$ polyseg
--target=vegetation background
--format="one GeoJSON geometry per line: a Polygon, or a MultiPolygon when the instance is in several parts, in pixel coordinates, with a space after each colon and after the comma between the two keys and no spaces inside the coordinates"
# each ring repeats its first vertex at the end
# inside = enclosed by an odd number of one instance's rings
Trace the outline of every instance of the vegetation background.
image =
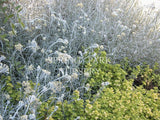
{"type": "Polygon", "coordinates": [[[160,18],[159,9],[154,4],[142,6],[139,0],[62,0],[1,0],[0,3],[0,99],[0,120],[6,119],[17,120],[79,120],[92,120],[127,119],[140,120],[149,119],[156,120],[160,119],[160,98],[159,94],[160,86],[160,78],[159,69],[160,57],[159,52],[160,34],[159,30],[160,26],[160,18]]]}

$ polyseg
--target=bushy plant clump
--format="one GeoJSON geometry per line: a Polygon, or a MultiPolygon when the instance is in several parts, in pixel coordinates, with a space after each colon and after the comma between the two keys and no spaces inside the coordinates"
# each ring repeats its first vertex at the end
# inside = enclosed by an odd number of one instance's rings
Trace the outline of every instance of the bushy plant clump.
{"type": "MultiPolygon", "coordinates": [[[[103,44],[108,55],[113,63],[117,63],[125,57],[127,57],[135,63],[141,64],[145,62],[152,65],[156,62],[158,62],[160,57],[159,54],[159,18],[159,9],[149,6],[144,7],[140,4],[141,0],[91,0],[87,1],[81,0],[70,0],[68,1],[64,0],[58,1],[60,0],[37,0],[39,1],[32,0],[30,1],[22,0],[16,3],[20,5],[24,8],[20,13],[20,15],[25,25],[25,30],[21,30],[17,39],[24,45],[28,40],[32,40],[35,36],[39,35],[37,40],[39,44],[43,45],[42,38],[44,37],[50,41],[56,41],[57,38],[68,39],[70,42],[68,51],[70,55],[77,55],[77,52],[81,49],[81,45],[87,47],[93,43],[103,44]]],[[[15,22],[16,26],[19,25],[15,22]]]]}
{"type": "MultiPolygon", "coordinates": [[[[83,76],[84,76],[81,82],[85,85],[83,89],[79,88],[72,93],[71,91],[69,96],[65,96],[64,92],[62,94],[51,91],[56,89],[56,85],[61,83],[55,83],[55,88],[54,86],[50,87],[47,85],[54,85],[49,82],[46,86],[42,86],[43,83],[38,82],[38,84],[31,81],[27,81],[19,82],[13,84],[10,76],[3,75],[1,78],[1,83],[6,84],[1,91],[4,98],[2,101],[7,103],[6,107],[2,113],[7,116],[8,115],[13,115],[8,118],[13,119],[17,118],[22,119],[38,119],[42,120],[47,119],[51,120],[56,119],[56,120],[77,119],[87,120],[91,119],[95,120],[100,119],[104,120],[109,119],[154,119],[152,120],[160,119],[159,113],[160,105],[159,107],[160,102],[159,91],[157,87],[152,87],[154,88],[149,90],[144,86],[141,85],[137,86],[133,86],[136,79],[131,79],[128,75],[134,75],[140,72],[135,72],[134,68],[130,74],[118,64],[113,64],[109,63],[109,59],[106,57],[106,53],[99,48],[92,48],[93,46],[89,49],[85,49],[88,51],[84,55],[85,60],[82,65],[85,67],[83,76]],[[15,110],[16,111],[14,114],[11,112],[15,110]],[[15,108],[11,108],[11,106],[15,106],[15,108]]],[[[145,67],[141,67],[142,70],[146,71],[145,67]]],[[[148,73],[149,77],[152,76],[148,73]]]]}
{"type": "MultiPolygon", "coordinates": [[[[117,119],[124,120],[133,119],[137,120],[142,119],[151,119],[155,120],[160,119],[160,105],[159,107],[160,99],[158,87],[154,86],[153,89],[147,90],[146,86],[140,85],[136,87],[132,84],[137,82],[137,81],[128,77],[129,73],[119,65],[117,64],[113,65],[108,63],[110,61],[106,58],[106,54],[104,51],[100,51],[98,48],[91,52],[86,54],[87,56],[96,54],[93,59],[93,56],[86,60],[85,68],[86,67],[85,72],[87,72],[91,69],[89,78],[86,81],[86,86],[88,83],[91,87],[87,90],[90,94],[83,94],[89,96],[82,96],[78,90],[74,91],[71,102],[63,101],[57,102],[56,107],[59,108],[51,117],[50,119],[79,119],[90,120],[88,119],[99,120],[117,119]]],[[[140,69],[147,71],[145,66],[140,69]]],[[[135,68],[131,73],[135,74],[135,68]]],[[[148,76],[151,77],[149,73],[148,76]]],[[[154,76],[155,72],[153,75],[154,76]]]]}
{"type": "MultiPolygon", "coordinates": [[[[95,56],[88,59],[86,59],[85,67],[86,72],[88,72],[90,73],[90,77],[87,81],[87,83],[89,83],[92,89],[92,91],[99,89],[101,85],[112,83],[113,86],[111,87],[120,87],[118,83],[122,83],[125,79],[130,80],[130,79],[134,79],[133,85],[135,86],[139,86],[141,85],[146,89],[152,89],[155,87],[156,87],[160,88],[160,83],[159,85],[160,78],[159,71],[158,73],[159,67],[158,63],[154,63],[156,64],[152,67],[146,64],[138,65],[135,67],[130,65],[128,61],[128,58],[125,58],[121,64],[110,64],[110,60],[107,58],[106,57],[106,53],[105,51],[101,51],[98,47],[98,49],[95,49],[94,52],[90,52],[91,56],[95,56]]],[[[88,56],[88,52],[86,55],[88,56]]]]}
{"type": "MultiPolygon", "coordinates": [[[[54,120],[52,119],[61,120],[77,119],[84,120],[91,120],[89,119],[96,120],[108,120],[112,119],[117,120],[117,119],[124,120],[132,119],[137,120],[143,119],[148,120],[152,119],[155,120],[160,119],[160,110],[159,112],[160,106],[159,107],[160,102],[159,93],[157,93],[157,89],[153,90],[153,89],[148,91],[145,89],[141,87],[134,89],[132,85],[132,81],[128,81],[126,80],[121,84],[120,84],[123,89],[115,88],[117,87],[112,87],[112,88],[108,86],[103,88],[103,90],[99,91],[98,92],[93,101],[80,99],[79,95],[79,91],[74,91],[72,101],[70,102],[65,101],[63,102],[58,102],[56,107],[57,111],[47,119],[54,120]]],[[[50,108],[46,107],[47,110],[44,109],[43,106],[40,108],[40,115],[45,113],[47,111],[49,112],[51,109],[53,113],[55,109],[52,105],[51,107],[50,101],[47,102],[43,105],[50,106],[50,108]]],[[[47,118],[43,117],[42,119],[46,119],[47,118]]]]}

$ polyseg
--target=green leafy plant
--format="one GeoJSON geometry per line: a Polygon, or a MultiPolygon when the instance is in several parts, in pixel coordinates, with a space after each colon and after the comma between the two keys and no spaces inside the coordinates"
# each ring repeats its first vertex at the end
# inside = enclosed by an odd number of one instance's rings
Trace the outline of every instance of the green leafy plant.
{"type": "MultiPolygon", "coordinates": [[[[90,62],[86,61],[86,70],[92,69],[91,76],[87,80],[87,84],[91,84],[91,90],[95,92],[90,92],[87,94],[91,94],[91,99],[81,99],[80,93],[78,90],[74,91],[72,96],[71,101],[57,102],[55,105],[58,106],[58,110],[51,115],[53,116],[49,119],[66,120],[74,119],[89,120],[107,120],[114,119],[112,120],[122,119],[126,120],[131,119],[137,120],[142,119],[151,120],[149,119],[155,120],[160,119],[160,97],[157,86],[152,89],[147,89],[141,85],[134,87],[133,84],[135,80],[128,77],[128,73],[124,70],[122,68],[119,64],[114,64],[116,65],[109,64],[104,51],[100,51],[97,49],[94,51],[98,55],[94,58],[99,62],[95,62],[91,57],[90,62]],[[105,82],[109,82],[109,85],[101,84],[105,82]],[[100,62],[100,58],[105,60],[100,62]],[[95,70],[98,69],[98,71],[95,70]]],[[[138,65],[135,71],[135,68],[131,73],[132,76],[136,76],[142,71],[138,65]]],[[[155,74],[149,74],[151,69],[145,67],[143,74],[149,77],[153,77],[151,76],[155,74]]],[[[44,107],[49,105],[44,103],[44,107]]],[[[158,67],[154,66],[155,71],[158,67]]],[[[45,113],[45,108],[44,111],[45,113]]]]}
{"type": "Polygon", "coordinates": [[[134,79],[134,81],[133,85],[136,86],[143,85],[144,88],[150,90],[148,89],[153,89],[154,87],[158,87],[160,90],[160,80],[159,65],[158,63],[154,63],[156,64],[152,66],[148,65],[145,63],[141,65],[133,66],[130,65],[128,58],[126,58],[121,62],[121,66],[127,73],[126,79],[134,79]]]}
{"type": "MultiPolygon", "coordinates": [[[[151,120],[149,119],[155,120],[160,119],[160,113],[159,109],[160,109],[159,103],[160,105],[160,100],[159,93],[157,93],[157,89],[147,90],[142,87],[142,86],[138,87],[135,89],[133,88],[132,83],[134,81],[129,81],[125,80],[121,85],[124,89],[121,89],[114,87],[113,88],[107,87],[102,90],[98,91],[98,94],[95,96],[93,101],[87,100],[83,100],[79,98],[79,92],[75,91],[73,95],[73,100],[70,102],[65,101],[63,102],[59,102],[56,104],[58,107],[57,111],[52,114],[48,119],[52,120],[56,119],[57,120],[68,120],[73,119],[88,120],[92,119],[93,120],[108,120],[115,119],[113,120],[121,119],[119,120],[125,119],[123,120],[133,119],[137,120],[142,119],[151,120]]],[[[48,109],[49,104],[47,103],[43,103],[40,109],[40,113],[41,119],[45,118],[41,116],[45,116],[47,111],[50,113],[52,113],[48,111],[54,111],[54,107],[52,106],[48,109]]]]}
{"type": "Polygon", "coordinates": [[[86,61],[86,66],[85,64],[86,71],[90,71],[90,75],[91,74],[89,79],[88,79],[86,83],[89,83],[91,87],[92,94],[96,93],[97,89],[98,91],[100,87],[101,87],[103,82],[109,82],[109,84],[113,87],[121,87],[118,85],[123,82],[126,78],[127,73],[122,69],[120,64],[114,64],[116,65],[110,64],[109,65],[109,60],[106,56],[106,52],[105,51],[101,51],[98,49],[97,49],[91,54],[96,54],[96,55],[95,59],[94,57],[87,60],[86,61]]]}
{"type": "Polygon", "coordinates": [[[17,82],[13,84],[10,76],[2,75],[1,78],[1,83],[5,84],[5,85],[2,89],[2,91],[8,93],[10,97],[10,101],[13,102],[14,102],[14,104],[18,102],[22,97],[22,93],[21,93],[20,89],[22,86],[20,82],[17,82]]]}

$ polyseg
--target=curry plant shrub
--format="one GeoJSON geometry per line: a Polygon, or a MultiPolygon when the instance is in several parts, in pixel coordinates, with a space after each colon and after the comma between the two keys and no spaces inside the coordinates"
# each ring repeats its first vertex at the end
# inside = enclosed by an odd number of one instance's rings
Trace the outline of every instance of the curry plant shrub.
{"type": "MultiPolygon", "coordinates": [[[[159,26],[158,22],[152,22],[153,18],[146,19],[145,15],[147,15],[138,4],[138,0],[107,0],[99,2],[99,0],[91,0],[87,1],[79,0],[75,1],[71,0],[52,0],[53,4],[50,4],[48,0],[35,0],[27,1],[23,0],[19,1],[15,0],[1,0],[0,3],[0,88],[0,120],[79,120],[77,119],[85,120],[132,119],[160,119],[159,104],[159,90],[160,86],[159,81],[160,78],[157,65],[153,67],[146,65],[135,66],[144,60],[151,64],[157,59],[153,59],[159,49],[149,49],[158,47],[159,39],[158,29],[151,27],[159,26]],[[122,58],[127,56],[134,61],[126,62],[119,64],[122,58]],[[154,52],[146,61],[145,57],[154,52]],[[44,3],[41,10],[41,3],[44,3]],[[110,56],[110,60],[105,56],[110,56]],[[152,34],[157,35],[152,37],[152,34]],[[131,65],[136,62],[138,63],[131,65]]],[[[155,13],[153,9],[151,13],[155,13]]],[[[157,18],[160,16],[157,14],[157,18]]]]}

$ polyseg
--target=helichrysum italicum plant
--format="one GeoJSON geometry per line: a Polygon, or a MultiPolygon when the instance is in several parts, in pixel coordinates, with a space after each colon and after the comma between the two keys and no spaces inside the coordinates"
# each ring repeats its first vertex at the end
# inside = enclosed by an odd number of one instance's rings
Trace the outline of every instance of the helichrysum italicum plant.
{"type": "Polygon", "coordinates": [[[9,1],[0,1],[1,8],[0,17],[0,48],[0,57],[0,91],[1,103],[0,119],[51,119],[106,119],[159,119],[159,113],[158,109],[159,99],[157,92],[153,90],[148,91],[138,86],[136,90],[132,85],[133,80],[141,79],[144,84],[144,88],[154,88],[158,83],[159,75],[155,74],[149,67],[142,69],[138,67],[132,69],[131,74],[119,64],[109,64],[109,62],[115,63],[119,63],[123,57],[128,57],[134,61],[130,64],[140,64],[145,61],[151,64],[158,59],[159,35],[158,29],[159,25],[158,19],[159,15],[155,15],[155,9],[150,9],[146,11],[139,6],[137,0],[100,0],[77,1],[67,0],[51,0],[25,1],[26,0],[17,1],[13,0],[9,1]],[[152,101],[149,98],[153,100],[149,105],[148,101],[152,101]],[[16,4],[11,4],[11,2],[16,2],[16,4]],[[146,17],[149,11],[150,15],[146,17]],[[106,56],[110,57],[110,61],[106,56]],[[155,86],[149,87],[154,84],[155,86]],[[133,100],[129,97],[132,96],[133,100]]]}
{"type": "MultiPolygon", "coordinates": [[[[42,45],[43,43],[41,39],[45,41],[48,39],[51,41],[55,40],[60,37],[66,39],[66,38],[71,42],[68,49],[69,53],[76,55],[79,50],[80,50],[82,45],[88,47],[92,42],[97,42],[104,45],[106,50],[108,54],[112,59],[113,62],[117,62],[124,57],[128,57],[134,61],[141,63],[145,61],[151,64],[159,58],[155,56],[157,56],[158,52],[159,37],[158,26],[158,22],[155,21],[160,16],[154,12],[158,11],[157,8],[144,8],[140,5],[138,0],[130,0],[132,1],[124,0],[111,0],[104,0],[100,1],[96,0],[82,1],[73,1],[71,0],[67,1],[63,0],[59,1],[55,0],[51,1],[41,1],[43,0],[28,2],[22,0],[18,3],[23,7],[23,9],[20,14],[25,24],[25,30],[29,32],[35,33],[35,36],[40,34],[39,41],[42,45]]],[[[27,37],[24,38],[27,39],[27,37]]]]}

